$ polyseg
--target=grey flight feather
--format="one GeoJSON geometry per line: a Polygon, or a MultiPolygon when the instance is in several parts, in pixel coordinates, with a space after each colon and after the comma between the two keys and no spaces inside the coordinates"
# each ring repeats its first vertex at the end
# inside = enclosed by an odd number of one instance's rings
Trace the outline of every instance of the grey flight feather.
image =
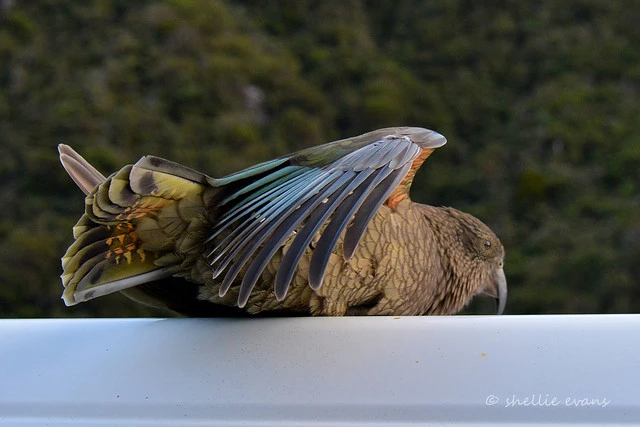
{"type": "MultiPolygon", "coordinates": [[[[359,139],[360,146],[344,153],[332,161],[315,168],[311,165],[325,162],[320,152],[304,151],[297,155],[292,155],[290,163],[275,161],[260,164],[260,172],[265,175],[228,196],[220,203],[229,209],[219,220],[209,239],[213,240],[227,230],[228,234],[214,245],[208,255],[215,277],[224,271],[225,275],[218,293],[223,297],[247,263],[248,269],[241,284],[238,305],[243,306],[266,263],[292,232],[307,230],[294,246],[295,250],[278,269],[275,287],[278,298],[285,296],[294,269],[304,248],[300,243],[308,241],[326,220],[330,220],[321,235],[310,264],[309,283],[314,290],[320,287],[329,256],[342,233],[347,229],[347,257],[352,255],[363,232],[375,212],[390,193],[407,174],[412,163],[424,149],[442,145],[447,140],[433,131],[417,143],[410,138],[420,136],[420,132],[405,131],[404,127],[400,133],[391,130],[376,133],[373,140],[359,139]],[[325,199],[331,199],[339,188],[341,196],[328,206],[325,215],[311,215],[325,199]],[[309,225],[310,218],[319,223],[309,225]],[[332,192],[322,192],[330,186],[332,192]],[[297,158],[302,160],[297,167],[297,158]],[[304,223],[304,228],[296,231],[304,223]]],[[[237,179],[243,179],[247,174],[235,174],[237,179]]],[[[336,148],[332,153],[340,153],[336,148]]]]}

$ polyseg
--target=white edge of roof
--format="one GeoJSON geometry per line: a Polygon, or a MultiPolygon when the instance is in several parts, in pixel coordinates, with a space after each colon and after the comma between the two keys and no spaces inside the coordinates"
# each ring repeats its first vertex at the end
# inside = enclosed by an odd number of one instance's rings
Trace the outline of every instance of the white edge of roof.
{"type": "Polygon", "coordinates": [[[537,316],[368,317],[252,319],[108,319],[0,320],[0,425],[253,425],[453,425],[502,424],[553,425],[593,423],[622,424],[640,421],[640,315],[551,315],[537,316]]]}

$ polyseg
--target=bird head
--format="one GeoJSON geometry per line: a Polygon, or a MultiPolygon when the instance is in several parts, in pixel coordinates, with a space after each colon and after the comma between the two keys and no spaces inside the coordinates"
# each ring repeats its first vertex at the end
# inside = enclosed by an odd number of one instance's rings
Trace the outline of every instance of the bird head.
{"type": "Polygon", "coordinates": [[[485,294],[496,298],[498,305],[497,314],[502,314],[506,305],[507,293],[507,283],[503,268],[505,255],[504,248],[500,241],[490,228],[472,215],[447,207],[448,212],[460,225],[456,227],[461,251],[459,257],[466,258],[461,260],[468,270],[465,275],[468,279],[473,295],[485,294]]]}
{"type": "Polygon", "coordinates": [[[497,314],[502,314],[505,308],[507,296],[507,283],[503,268],[505,252],[502,244],[492,230],[478,219],[471,215],[452,208],[445,207],[429,210],[432,225],[450,272],[448,287],[459,290],[455,293],[456,301],[461,304],[460,309],[465,305],[476,295],[489,295],[497,300],[497,314]]]}

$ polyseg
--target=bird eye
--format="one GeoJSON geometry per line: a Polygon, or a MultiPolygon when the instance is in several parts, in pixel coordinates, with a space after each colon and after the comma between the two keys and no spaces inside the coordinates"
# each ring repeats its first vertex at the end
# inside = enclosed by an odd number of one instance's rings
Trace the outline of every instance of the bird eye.
{"type": "Polygon", "coordinates": [[[484,248],[488,250],[489,249],[491,248],[491,242],[489,240],[485,240],[483,243],[484,248]]]}

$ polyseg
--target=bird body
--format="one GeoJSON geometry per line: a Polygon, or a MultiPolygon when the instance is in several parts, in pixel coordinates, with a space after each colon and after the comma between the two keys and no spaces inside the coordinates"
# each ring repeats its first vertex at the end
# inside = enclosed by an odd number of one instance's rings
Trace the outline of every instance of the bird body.
{"type": "Polygon", "coordinates": [[[477,294],[486,293],[500,299],[500,313],[506,298],[506,282],[502,268],[504,251],[496,235],[478,219],[451,208],[434,207],[411,202],[408,193],[414,174],[427,157],[447,140],[439,134],[422,128],[387,128],[304,150],[216,179],[175,163],[149,155],[106,178],[68,146],[59,146],[61,161],[75,182],[87,194],[85,212],[74,229],[75,240],[63,258],[64,301],[69,305],[117,291],[141,302],[195,316],[236,315],[396,315],[455,314],[477,294]]]}

